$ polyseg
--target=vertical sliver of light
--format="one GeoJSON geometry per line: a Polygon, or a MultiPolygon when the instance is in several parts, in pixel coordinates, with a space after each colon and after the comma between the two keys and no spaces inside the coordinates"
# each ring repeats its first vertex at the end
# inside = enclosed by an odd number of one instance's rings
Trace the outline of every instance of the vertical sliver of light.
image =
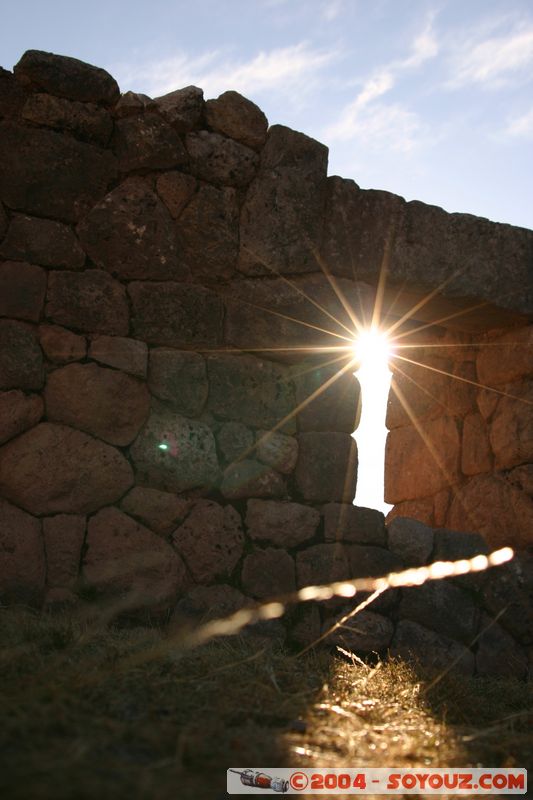
{"type": "Polygon", "coordinates": [[[378,509],[386,515],[392,506],[384,502],[384,482],[385,448],[387,432],[385,425],[387,402],[392,375],[388,365],[388,356],[386,342],[378,332],[370,330],[362,334],[355,347],[356,352],[360,359],[360,366],[355,374],[360,383],[361,389],[362,410],[360,423],[353,435],[357,443],[358,451],[358,472],[356,494],[354,501],[355,505],[378,509]]]}

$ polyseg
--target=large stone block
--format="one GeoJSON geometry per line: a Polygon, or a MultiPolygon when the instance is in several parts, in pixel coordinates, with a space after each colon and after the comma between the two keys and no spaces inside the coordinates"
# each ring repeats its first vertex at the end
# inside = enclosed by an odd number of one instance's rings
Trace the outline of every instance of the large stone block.
{"type": "Polygon", "coordinates": [[[295,473],[297,489],[305,500],[315,502],[351,502],[355,494],[357,475],[357,445],[348,433],[309,432],[298,435],[299,453],[295,473]]]}
{"type": "Polygon", "coordinates": [[[282,502],[270,500],[251,499],[247,504],[247,511],[245,520],[249,535],[253,540],[270,544],[279,547],[288,548],[297,546],[314,538],[316,534],[320,520],[319,512],[312,507],[297,503],[286,501],[282,502]]]}
{"type": "Polygon", "coordinates": [[[210,346],[219,344],[222,336],[223,304],[217,295],[205,288],[186,284],[170,282],[165,283],[133,282],[128,287],[133,313],[132,324],[135,335],[151,344],[167,345],[177,347],[210,346]]]}
{"type": "Polygon", "coordinates": [[[85,358],[87,351],[87,345],[85,337],[74,333],[60,326],[43,324],[38,327],[39,341],[42,348],[47,359],[56,364],[64,364],[85,358]]]}
{"type": "Polygon", "coordinates": [[[260,150],[267,138],[268,120],[260,108],[251,101],[235,91],[230,90],[223,93],[216,99],[208,100],[205,105],[205,115],[207,123],[211,129],[255,150],[260,150]]]}
{"type": "Polygon", "coordinates": [[[42,387],[44,380],[43,357],[34,330],[25,323],[12,320],[0,320],[0,389],[38,390],[42,387]]]}
{"type": "Polygon", "coordinates": [[[106,191],[111,181],[116,178],[116,163],[113,155],[109,152],[54,131],[35,128],[23,128],[3,121],[0,125],[0,150],[5,154],[0,164],[0,199],[10,208],[41,216],[48,216],[72,222],[83,216],[106,191]]]}
{"type": "Polygon", "coordinates": [[[157,489],[173,492],[185,491],[189,489],[211,487],[216,482],[219,472],[214,436],[211,430],[206,424],[179,417],[175,412],[155,409],[151,414],[146,425],[131,447],[130,452],[136,471],[138,482],[157,489]]]}
{"type": "Polygon", "coordinates": [[[496,470],[508,469],[529,462],[533,462],[533,380],[521,383],[504,385],[508,395],[501,397],[490,424],[489,438],[494,456],[494,463],[496,470]]]}
{"type": "Polygon", "coordinates": [[[124,287],[103,270],[89,269],[82,273],[70,272],[54,272],[49,275],[47,299],[45,314],[50,320],[64,326],[85,332],[124,336],[128,334],[129,324],[129,310],[124,287]]]}
{"type": "Polygon", "coordinates": [[[109,141],[113,128],[113,119],[108,111],[93,104],[87,104],[56,97],[45,93],[37,93],[29,96],[22,110],[22,118],[36,125],[41,125],[71,133],[78,138],[105,147],[109,141]]]}
{"type": "Polygon", "coordinates": [[[477,413],[473,413],[466,416],[463,422],[462,436],[461,467],[462,472],[466,475],[473,475],[485,472],[490,472],[492,468],[492,455],[488,435],[488,429],[481,415],[477,413]]]}
{"type": "Polygon", "coordinates": [[[203,93],[202,89],[192,85],[171,92],[157,98],[153,101],[155,106],[159,112],[173,127],[178,133],[185,133],[198,127],[201,123],[204,109],[203,93]]]}
{"type": "Polygon", "coordinates": [[[141,486],[135,486],[122,500],[120,504],[121,509],[131,516],[137,518],[150,529],[162,535],[169,535],[183,520],[192,505],[192,500],[176,496],[175,494],[141,486]]]}
{"type": "Polygon", "coordinates": [[[347,553],[343,546],[339,544],[318,544],[296,552],[296,566],[297,586],[301,588],[310,585],[320,585],[350,579],[349,568],[347,553]]]}
{"type": "Polygon", "coordinates": [[[525,653],[508,632],[493,620],[484,615],[482,619],[481,628],[483,632],[478,641],[476,656],[476,666],[478,675],[513,678],[520,680],[524,678],[527,672],[527,659],[525,653]]]}
{"type": "MultiPolygon", "coordinates": [[[[263,428],[270,428],[292,413],[295,405],[293,387],[289,371],[283,366],[248,355],[214,354],[207,357],[208,376],[210,389],[208,403],[208,408],[212,413],[225,419],[239,420],[243,423],[263,428]]],[[[283,429],[294,430],[294,422],[291,418],[283,429]]]]}
{"type": "Polygon", "coordinates": [[[259,171],[256,178],[250,187],[242,210],[239,267],[240,271],[249,275],[289,274],[320,271],[320,262],[317,256],[324,204],[324,193],[327,165],[327,147],[308,137],[278,124],[270,128],[265,146],[262,151],[259,171]]]}
{"type": "Polygon", "coordinates": [[[391,552],[383,547],[367,545],[348,545],[345,549],[349,560],[350,574],[351,578],[376,577],[380,577],[385,576],[391,573],[400,571],[403,567],[403,560],[396,554],[391,552]]]}
{"type": "Polygon", "coordinates": [[[96,103],[104,105],[114,105],[119,99],[120,91],[117,83],[111,75],[104,70],[71,57],[35,50],[27,50],[14,68],[15,78],[22,86],[47,92],[53,95],[83,102],[96,103]]]}
{"type": "Polygon", "coordinates": [[[475,658],[472,652],[463,645],[451,639],[443,637],[410,620],[399,620],[390,648],[390,654],[394,657],[410,661],[414,658],[419,663],[426,669],[436,673],[441,673],[445,670],[456,674],[469,676],[473,674],[475,669],[475,658]]]}
{"type": "Polygon", "coordinates": [[[434,544],[434,530],[430,527],[417,520],[406,517],[396,516],[388,526],[388,546],[391,552],[399,557],[407,567],[425,565],[430,562],[434,544]]]}
{"type": "Polygon", "coordinates": [[[5,497],[33,514],[78,513],[90,513],[119,499],[133,484],[133,474],[130,465],[118,450],[83,433],[63,425],[43,422],[4,445],[0,451],[0,490],[5,497]]]}
{"type": "Polygon", "coordinates": [[[146,378],[148,365],[148,348],[145,343],[134,339],[124,337],[99,335],[90,338],[89,357],[101,363],[115,368],[140,378],[146,378]]]}
{"type": "Polygon", "coordinates": [[[45,271],[39,267],[25,262],[7,261],[0,263],[0,316],[38,322],[43,309],[47,278],[45,271]]]}
{"type": "Polygon", "coordinates": [[[267,498],[284,498],[287,494],[287,488],[281,475],[266,465],[252,459],[244,459],[230,465],[225,469],[221,485],[221,491],[224,497],[231,499],[240,499],[252,497],[267,498]]]}
{"type": "MultiPolygon", "coordinates": [[[[349,619],[327,637],[326,642],[331,645],[337,645],[355,652],[367,654],[384,651],[390,643],[394,632],[394,626],[390,619],[371,611],[364,610],[349,619]]],[[[338,619],[334,618],[325,621],[323,633],[330,629],[338,619]]]]}
{"type": "Polygon", "coordinates": [[[139,170],[175,169],[186,165],[188,161],[187,153],[179,136],[173,128],[157,114],[149,111],[143,115],[130,116],[116,121],[113,139],[114,150],[117,156],[119,169],[123,173],[139,170]]]}
{"type": "Polygon", "coordinates": [[[10,118],[14,119],[18,117],[27,98],[27,93],[16,80],[12,73],[0,67],[0,118],[10,118]]]}
{"type": "Polygon", "coordinates": [[[167,207],[173,219],[177,219],[192,197],[197,187],[197,181],[193,176],[177,171],[169,171],[163,173],[156,178],[156,189],[159,196],[167,207]]]}
{"type": "Polygon", "coordinates": [[[133,178],[125,181],[101,200],[82,221],[78,228],[81,243],[95,265],[122,279],[136,279],[163,280],[185,278],[186,270],[179,264],[173,223],[168,210],[157,196],[142,180],[133,178]]]}
{"type": "Polygon", "coordinates": [[[247,427],[239,422],[228,422],[222,424],[217,432],[216,437],[218,448],[223,458],[227,462],[232,462],[240,458],[255,452],[254,446],[254,433],[247,427]]]}
{"type": "Polygon", "coordinates": [[[399,610],[399,614],[402,619],[409,619],[446,637],[460,641],[468,645],[472,642],[478,631],[480,619],[479,609],[470,596],[453,584],[447,581],[440,580],[427,582],[421,586],[402,588],[402,598],[399,610]]]}
{"type": "Polygon", "coordinates": [[[256,548],[244,558],[241,576],[242,587],[247,594],[258,599],[272,598],[279,595],[291,593],[295,590],[295,568],[294,559],[284,550],[269,547],[265,549],[256,548]]]}
{"type": "Polygon", "coordinates": [[[385,546],[386,542],[386,533],[383,514],[377,510],[356,506],[350,503],[328,503],[323,507],[324,525],[324,537],[326,541],[340,541],[361,544],[385,546]]]}
{"type": "Polygon", "coordinates": [[[150,353],[148,383],[151,393],[171,406],[178,412],[186,416],[197,416],[201,414],[207,400],[208,392],[207,372],[204,358],[197,353],[166,348],[153,348],[150,353]]]}
{"type": "MultiPolygon", "coordinates": [[[[4,237],[8,227],[8,219],[3,205],[0,202],[0,242],[4,237]]],[[[0,256],[2,253],[1,246],[0,248],[0,256]]]]}
{"type": "Polygon", "coordinates": [[[419,424],[420,430],[411,426],[394,429],[388,433],[385,456],[385,502],[392,503],[428,496],[455,483],[459,476],[460,438],[456,421],[452,418],[442,417],[435,420],[425,421],[419,424]]]}
{"type": "Polygon", "coordinates": [[[230,188],[217,188],[204,183],[190,201],[179,217],[176,223],[177,242],[180,254],[180,260],[190,273],[193,280],[211,282],[221,279],[226,280],[234,275],[239,245],[239,212],[235,190],[230,188]]]}
{"type": "Polygon", "coordinates": [[[477,361],[477,374],[480,382],[491,387],[516,381],[533,375],[533,325],[511,330],[500,337],[480,346],[477,361]]]}
{"type": "Polygon", "coordinates": [[[0,445],[38,423],[44,413],[44,406],[42,398],[38,395],[26,395],[20,389],[0,393],[0,445]]]}
{"type": "Polygon", "coordinates": [[[256,444],[254,451],[259,461],[272,467],[283,474],[289,474],[294,470],[298,456],[298,442],[294,437],[274,431],[258,430],[256,444]]]}
{"type": "Polygon", "coordinates": [[[46,583],[48,587],[71,589],[77,584],[80,565],[82,548],[84,542],[86,527],[86,518],[80,515],[66,514],[60,514],[52,517],[48,517],[43,520],[43,533],[46,558],[46,583]]]}
{"type": "Polygon", "coordinates": [[[0,247],[0,253],[4,258],[27,262],[53,268],[62,268],[74,270],[82,268],[85,262],[85,255],[75,235],[70,227],[59,222],[20,214],[13,214],[6,237],[0,247]]]}
{"type": "Polygon", "coordinates": [[[242,187],[248,185],[256,173],[259,161],[257,154],[249,148],[220,134],[206,131],[200,131],[187,134],[186,139],[186,145],[191,161],[190,167],[193,174],[205,181],[216,185],[242,187]]]}
{"type": "Polygon", "coordinates": [[[177,629],[190,628],[215,619],[224,619],[252,603],[240,591],[226,584],[219,584],[210,586],[198,586],[189,591],[177,604],[171,620],[171,627],[177,629]]]}
{"type": "Polygon", "coordinates": [[[46,570],[40,520],[39,520],[0,498],[0,598],[4,601],[13,601],[34,603],[41,601],[44,588],[46,570]]]}
{"type": "Polygon", "coordinates": [[[121,595],[128,609],[152,607],[163,610],[187,589],[188,580],[185,567],[181,558],[167,542],[116,508],[110,507],[101,510],[89,520],[85,553],[82,566],[82,572],[85,582],[102,593],[121,595]]]}
{"type": "Polygon", "coordinates": [[[299,431],[337,431],[351,433],[358,427],[361,411],[360,388],[359,382],[353,373],[355,368],[349,364],[349,356],[334,364],[329,363],[335,358],[335,354],[328,356],[323,356],[320,362],[314,361],[304,362],[296,367],[293,373],[297,404],[299,408],[297,419],[299,431]]]}
{"type": "Polygon", "coordinates": [[[232,506],[223,507],[211,500],[200,500],[195,504],[184,523],[176,529],[172,537],[174,544],[184,559],[196,583],[207,584],[220,577],[229,577],[243,553],[244,541],[240,516],[232,506]]]}
{"type": "Polygon", "coordinates": [[[44,393],[47,419],[51,421],[60,422],[98,437],[111,444],[122,446],[130,444],[137,435],[148,416],[150,408],[150,396],[146,385],[135,378],[120,371],[101,367],[94,363],[72,364],[56,370],[49,374],[44,393]]]}

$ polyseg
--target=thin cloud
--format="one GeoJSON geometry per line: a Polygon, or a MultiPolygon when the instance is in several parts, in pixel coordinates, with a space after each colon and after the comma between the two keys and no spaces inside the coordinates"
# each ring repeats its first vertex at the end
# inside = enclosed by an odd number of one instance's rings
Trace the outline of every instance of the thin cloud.
{"type": "Polygon", "coordinates": [[[505,130],[505,134],[512,137],[527,138],[533,139],[533,107],[530,111],[510,121],[505,130]]]}
{"type": "Polygon", "coordinates": [[[451,66],[453,77],[448,81],[447,88],[460,88],[474,83],[489,88],[498,88],[508,83],[515,78],[517,74],[525,71],[533,65],[533,24],[524,25],[505,35],[493,36],[480,41],[472,40],[466,41],[452,59],[451,66]]]}
{"type": "Polygon", "coordinates": [[[323,8],[322,12],[322,16],[326,21],[330,22],[336,19],[341,13],[343,6],[343,0],[327,0],[323,8]]]}

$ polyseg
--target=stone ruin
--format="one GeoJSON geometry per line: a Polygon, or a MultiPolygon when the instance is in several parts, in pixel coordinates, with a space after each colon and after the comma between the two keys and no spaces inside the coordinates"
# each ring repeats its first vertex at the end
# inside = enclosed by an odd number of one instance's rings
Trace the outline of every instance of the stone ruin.
{"type": "MultiPolygon", "coordinates": [[[[190,86],[156,99],[126,91],[103,70],[66,57],[29,50],[13,70],[0,73],[0,594],[3,603],[15,601],[47,606],[113,599],[127,609],[174,622],[223,615],[247,604],[315,583],[387,572],[440,559],[455,559],[511,544],[520,554],[511,565],[483,574],[390,591],[329,640],[359,652],[415,653],[434,666],[453,665],[463,673],[526,675],[532,651],[533,412],[532,307],[533,232],[404,199],[384,191],[361,190],[354,181],[327,175],[327,147],[300,133],[268,122],[258,106],[232,90],[206,102],[200,89],[190,86]],[[376,301],[382,305],[381,321],[412,346],[408,356],[430,368],[399,361],[393,380],[411,412],[391,393],[387,413],[386,500],[395,505],[386,523],[381,512],[353,506],[357,471],[356,430],[360,406],[358,382],[348,370],[338,378],[338,348],[354,328],[353,315],[369,321],[376,301]]],[[[306,645],[346,609],[346,600],[297,606],[282,620],[262,627],[262,635],[285,636],[306,645]]]]}

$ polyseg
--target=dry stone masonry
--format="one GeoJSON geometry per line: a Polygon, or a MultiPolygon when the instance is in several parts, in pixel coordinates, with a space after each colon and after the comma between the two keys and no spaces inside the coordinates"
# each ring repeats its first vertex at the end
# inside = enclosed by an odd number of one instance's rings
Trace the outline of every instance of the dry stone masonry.
{"type": "MultiPolygon", "coordinates": [[[[52,605],[113,600],[124,614],[148,614],[178,627],[310,584],[392,571],[512,545],[520,552],[515,563],[492,573],[388,593],[327,640],[362,653],[416,654],[436,669],[451,665],[462,673],[526,675],[532,650],[533,414],[532,308],[533,232],[359,188],[353,181],[327,175],[328,148],[301,133],[269,123],[256,105],[232,90],[205,102],[200,88],[189,86],[157,99],[121,90],[109,73],[69,57],[28,50],[12,71],[0,70],[0,600],[52,605]],[[357,450],[352,434],[359,422],[360,390],[351,370],[339,376],[338,347],[354,329],[353,317],[369,321],[382,269],[386,269],[383,325],[395,324],[407,348],[394,362],[394,382],[409,411],[391,394],[387,416],[386,499],[395,505],[387,523],[378,511],[352,506],[357,476],[357,450]]],[[[300,645],[308,644],[347,611],[344,600],[293,607],[285,620],[261,627],[261,635],[287,636],[300,645]]]]}

